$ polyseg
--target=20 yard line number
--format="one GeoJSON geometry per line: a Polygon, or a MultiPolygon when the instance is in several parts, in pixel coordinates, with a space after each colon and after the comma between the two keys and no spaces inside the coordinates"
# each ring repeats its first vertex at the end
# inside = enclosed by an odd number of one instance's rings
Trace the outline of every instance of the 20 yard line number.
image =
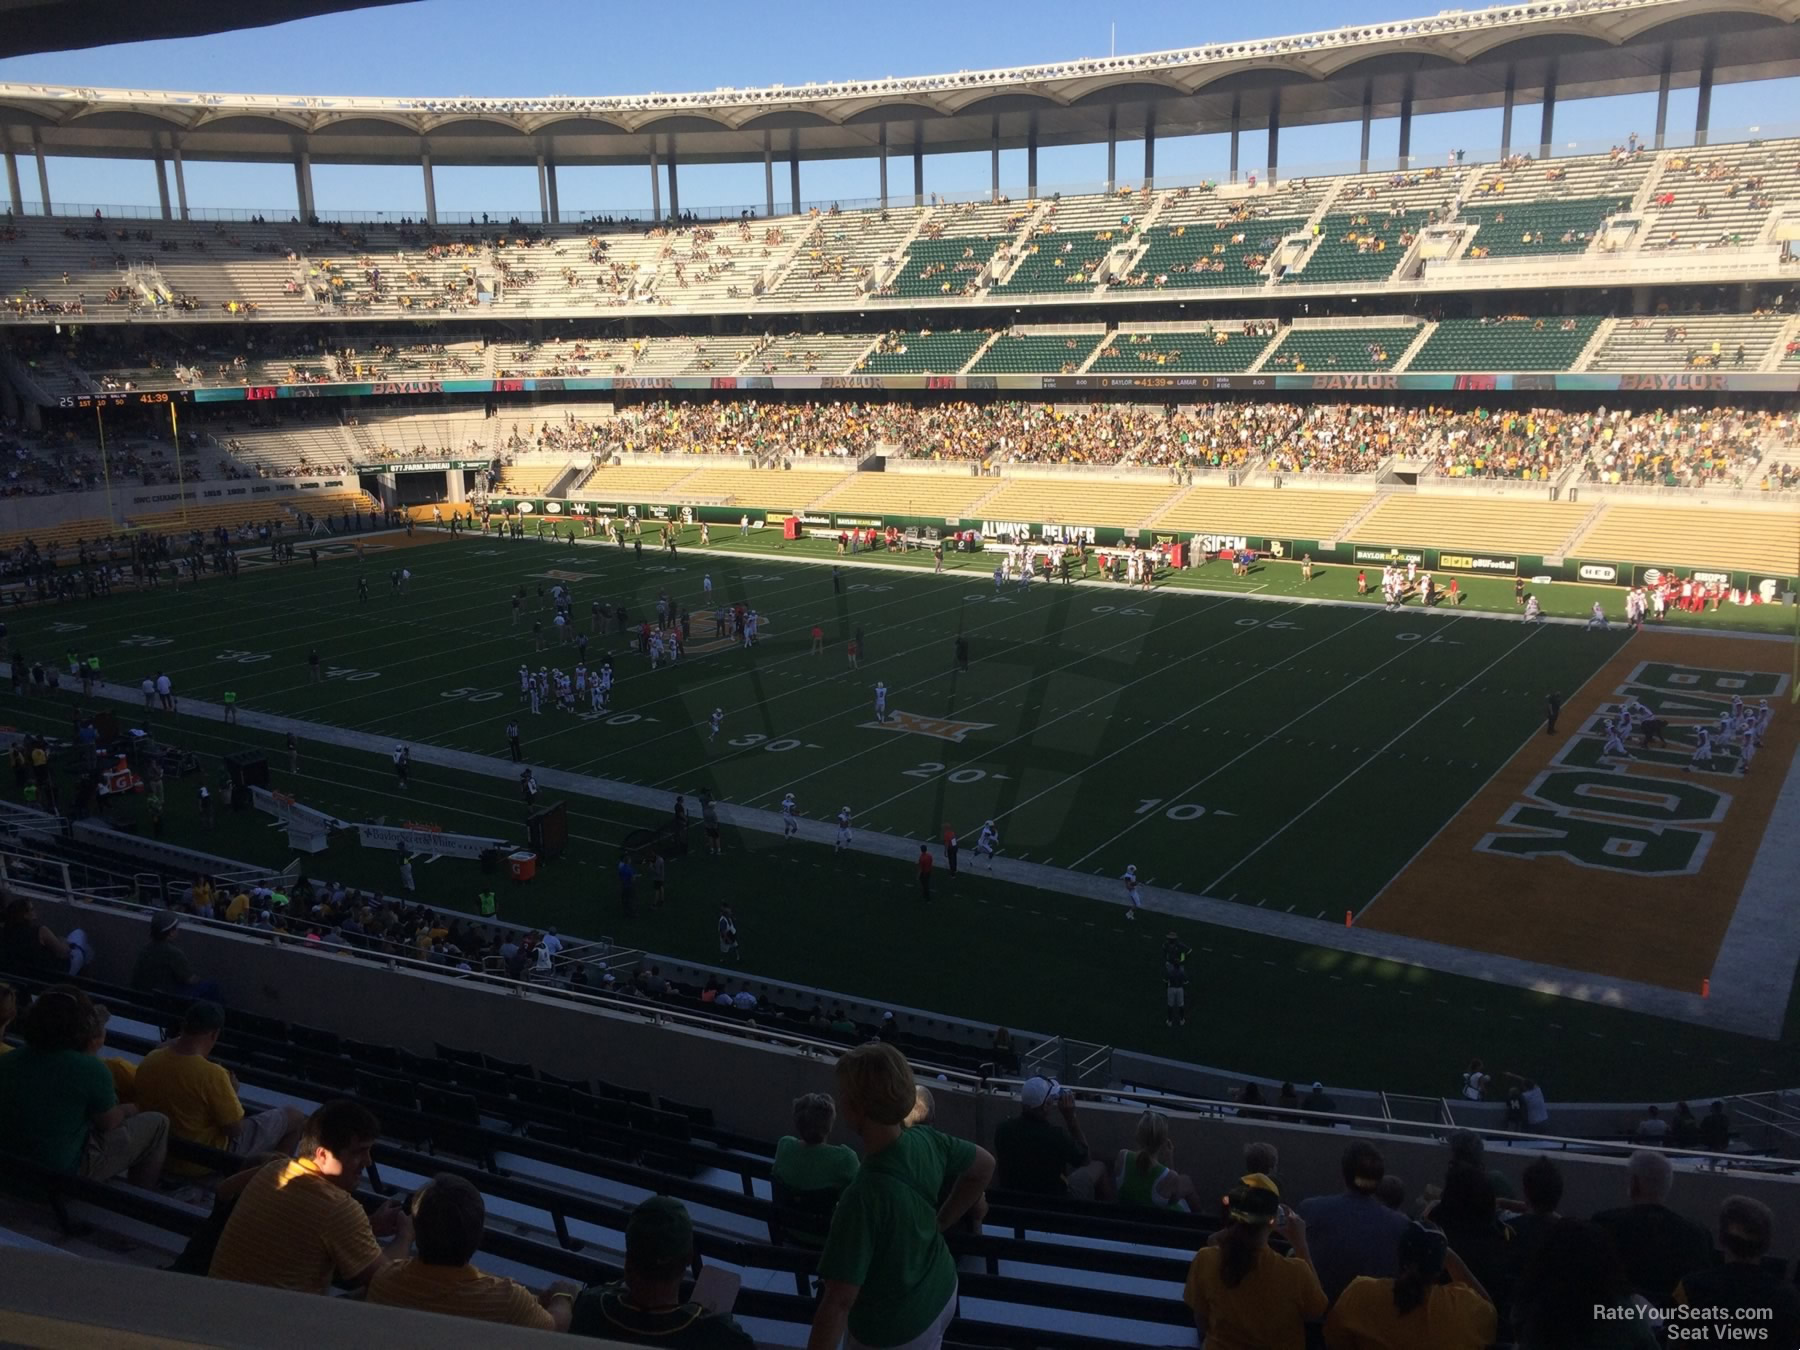
{"type": "Polygon", "coordinates": [[[977,782],[989,777],[985,770],[973,768],[963,768],[944,773],[947,766],[943,763],[928,761],[919,764],[913,768],[900,771],[903,775],[928,780],[942,773],[948,782],[961,785],[977,782]]]}

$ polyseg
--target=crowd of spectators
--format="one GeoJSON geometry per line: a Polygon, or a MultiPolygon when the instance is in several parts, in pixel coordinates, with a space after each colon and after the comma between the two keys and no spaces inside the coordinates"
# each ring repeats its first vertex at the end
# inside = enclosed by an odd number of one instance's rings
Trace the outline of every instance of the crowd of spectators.
{"type": "MultiPolygon", "coordinates": [[[[877,1036],[839,1058],[834,1096],[812,1092],[794,1101],[794,1132],[772,1148],[779,1239],[818,1254],[819,1295],[809,1346],[937,1346],[957,1309],[957,1264],[944,1235],[980,1231],[990,1186],[1023,1205],[1182,1212],[1197,1242],[1182,1296],[1208,1344],[1298,1350],[1313,1328],[1328,1350],[1483,1350],[1500,1340],[1527,1350],[1657,1346],[1656,1325],[1723,1327],[1757,1315],[1775,1344],[1800,1344],[1800,1293],[1764,1260],[1777,1241],[1775,1214],[1750,1197],[1726,1197],[1710,1233],[1668,1204],[1677,1179],[1667,1153],[1640,1148],[1623,1168],[1621,1203],[1583,1219],[1565,1214],[1562,1170],[1549,1156],[1533,1156],[1514,1185],[1470,1132],[1451,1134],[1441,1178],[1415,1189],[1391,1173],[1374,1142],[1354,1139],[1342,1152],[1338,1190],[1302,1198],[1283,1180],[1277,1144],[1252,1137],[1237,1176],[1191,1177],[1176,1170],[1169,1120],[1155,1109],[1140,1113],[1128,1147],[1104,1154],[1091,1144],[1079,1094],[1043,1076],[1022,1083],[1016,1112],[995,1126],[991,1152],[934,1128],[935,1103],[898,1048],[877,1036]],[[840,1120],[858,1148],[832,1141],[840,1120]]],[[[746,1347],[752,1342],[730,1316],[733,1277],[708,1274],[689,1292],[681,1281],[694,1252],[693,1220],[680,1202],[659,1195],[641,1203],[625,1226],[623,1279],[582,1288],[560,1282],[536,1291],[475,1266],[488,1217],[480,1191],[453,1173],[438,1174],[406,1198],[365,1204],[362,1183],[382,1126],[363,1104],[330,1100],[307,1116],[285,1104],[254,1109],[213,1054],[230,1017],[179,954],[177,914],[159,913],[133,982],[148,991],[195,996],[167,1041],[137,1061],[106,1054],[107,1010],[74,985],[52,984],[27,1006],[0,984],[0,1034],[15,1033],[19,1048],[0,1042],[0,1150],[46,1170],[142,1186],[207,1184],[214,1212],[180,1267],[222,1279],[321,1295],[336,1285],[363,1290],[368,1302],[636,1343],[746,1347]],[[226,1176],[187,1151],[170,1156],[171,1139],[238,1156],[250,1165],[226,1176]],[[675,1334],[702,1325],[705,1338],[675,1334]]],[[[220,888],[200,879],[187,906],[265,923],[307,909],[295,929],[326,942],[325,919],[338,918],[338,940],[388,944],[387,950],[438,951],[453,935],[431,912],[308,887],[309,904],[266,889],[220,888]]],[[[35,975],[65,979],[85,949],[50,932],[17,900],[5,911],[3,952],[35,975]]],[[[1730,1141],[1721,1106],[1700,1121],[1678,1106],[1675,1126],[1648,1111],[1638,1134],[1656,1143],[1715,1148],[1730,1141]]],[[[1306,1098],[1284,1089],[1283,1103],[1332,1109],[1321,1084],[1306,1098]]]]}

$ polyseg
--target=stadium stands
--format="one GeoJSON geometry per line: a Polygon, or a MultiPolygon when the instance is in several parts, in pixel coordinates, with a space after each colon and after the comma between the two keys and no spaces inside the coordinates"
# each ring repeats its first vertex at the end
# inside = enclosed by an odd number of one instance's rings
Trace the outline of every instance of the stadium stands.
{"type": "Polygon", "coordinates": [[[1126,482],[1102,478],[1054,479],[1022,477],[1006,479],[1000,490],[980,505],[985,517],[998,520],[1072,524],[1092,524],[1103,521],[1117,521],[1135,525],[1147,523],[1177,490],[1166,482],[1126,482]]]}
{"type": "Polygon", "coordinates": [[[1559,371],[1571,369],[1602,321],[1596,316],[1548,316],[1508,315],[1491,319],[1446,319],[1440,323],[1406,365],[1408,371],[1559,371]]]}
{"type": "Polygon", "coordinates": [[[1726,512],[1713,507],[1611,503],[1568,549],[1570,556],[1654,560],[1663,559],[1675,550],[1677,539],[1682,557],[1693,565],[1745,569],[1776,576],[1792,575],[1800,554],[1800,513],[1792,510],[1741,510],[1726,512]]]}
{"type": "Polygon", "coordinates": [[[1584,368],[1590,371],[1657,371],[1671,368],[1757,370],[1771,352],[1789,320],[1784,315],[1684,314],[1614,320],[1601,344],[1584,368]]]}
{"type": "Polygon", "coordinates": [[[1777,203],[1793,203],[1800,195],[1800,140],[1754,141],[1672,152],[1663,158],[1660,171],[1650,185],[1644,208],[1652,220],[1643,248],[1650,250],[1692,251],[1746,245],[1757,241],[1777,203]]]}
{"type": "Polygon", "coordinates": [[[1396,547],[1460,548],[1542,556],[1555,554],[1593,510],[1588,504],[1535,499],[1518,500],[1459,494],[1451,496],[1395,492],[1382,494],[1371,512],[1356,524],[1354,537],[1396,547]]]}
{"type": "Polygon", "coordinates": [[[765,293],[769,301],[804,307],[854,303],[862,299],[878,285],[878,279],[898,262],[901,248],[930,213],[922,208],[835,213],[816,218],[804,232],[799,245],[777,283],[765,293]]]}
{"type": "Polygon", "coordinates": [[[1091,373],[1136,375],[1181,372],[1237,372],[1249,370],[1269,346],[1275,325],[1246,323],[1235,331],[1225,327],[1168,326],[1152,332],[1123,328],[1109,336],[1087,368],[1091,373]]]}
{"type": "Polygon", "coordinates": [[[1379,281],[1392,275],[1399,268],[1421,227],[1450,215],[1461,184],[1461,171],[1437,167],[1421,172],[1363,175],[1338,180],[1328,213],[1315,229],[1318,241],[1301,269],[1285,272],[1283,282],[1306,284],[1352,284],[1379,281]]]}
{"type": "Polygon", "coordinates": [[[1103,338],[1105,332],[1097,326],[1069,327],[1013,332],[1001,334],[970,366],[971,373],[1018,373],[1031,372],[1074,373],[1081,369],[1103,338]]]}
{"type": "Polygon", "coordinates": [[[955,330],[941,331],[914,330],[890,332],[881,336],[873,349],[862,356],[855,368],[858,373],[881,374],[953,374],[963,369],[978,351],[992,336],[991,332],[955,330]]]}
{"type": "Polygon", "coordinates": [[[1324,540],[1337,537],[1338,531],[1371,501],[1371,492],[1292,489],[1242,488],[1231,489],[1204,483],[1187,489],[1150,522],[1155,529],[1216,534],[1253,534],[1279,538],[1324,540]]]}
{"type": "Polygon", "coordinates": [[[1135,236],[1128,198],[1122,199],[1123,207],[1108,197],[1085,197],[1053,201],[1032,226],[1014,264],[993,291],[1001,297],[1030,292],[1066,292],[1092,288],[1106,279],[1104,262],[1112,253],[1129,249],[1135,236]]]}
{"type": "Polygon", "coordinates": [[[973,513],[978,504],[1001,489],[1000,481],[966,474],[909,473],[851,474],[846,480],[811,503],[814,508],[836,512],[909,515],[929,517],[959,518],[973,513]]]}
{"type": "Polygon", "coordinates": [[[1393,370],[1421,331],[1420,326],[1338,327],[1325,326],[1291,327],[1264,363],[1263,369],[1295,372],[1362,371],[1393,370]]]}

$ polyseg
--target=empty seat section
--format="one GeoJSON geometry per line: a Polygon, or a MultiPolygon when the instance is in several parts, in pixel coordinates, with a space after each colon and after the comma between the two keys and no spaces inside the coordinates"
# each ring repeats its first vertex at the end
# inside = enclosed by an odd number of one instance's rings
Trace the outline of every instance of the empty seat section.
{"type": "Polygon", "coordinates": [[[1159,224],[1145,231],[1146,250],[1117,285],[1132,287],[1171,288],[1202,287],[1245,287],[1263,285],[1268,256],[1282,238],[1305,227],[1305,217],[1261,218],[1172,225],[1159,224]]]}
{"type": "Polygon", "coordinates": [[[1717,507],[1611,505],[1569,550],[1570,556],[1648,563],[1735,568],[1791,576],[1800,552],[1800,512],[1733,510],[1717,507]]]}
{"type": "Polygon", "coordinates": [[[1695,315],[1626,318],[1617,321],[1585,368],[1590,371],[1652,371],[1724,368],[1757,370],[1788,323],[1784,315],[1695,315]]]}
{"type": "Polygon", "coordinates": [[[1672,152],[1649,192],[1644,210],[1652,218],[1644,249],[1692,250],[1753,244],[1761,234],[1773,209],[1800,199],[1800,140],[1780,140],[1672,152]]]}
{"type": "Polygon", "coordinates": [[[793,472],[711,467],[698,470],[682,483],[673,496],[678,499],[722,500],[728,504],[781,509],[796,509],[806,506],[842,481],[844,472],[824,469],[801,469],[793,472]]]}
{"type": "Polygon", "coordinates": [[[1352,371],[1357,372],[1391,370],[1418,335],[1418,326],[1405,327],[1337,328],[1314,327],[1289,329],[1278,347],[1264,363],[1263,369],[1296,372],[1352,371]]]}
{"type": "Polygon", "coordinates": [[[1319,225],[1319,238],[1300,269],[1286,271],[1280,279],[1285,283],[1338,285],[1385,280],[1392,275],[1406,254],[1425,219],[1423,214],[1390,215],[1383,210],[1328,214],[1319,225]]]}
{"type": "Polygon", "coordinates": [[[1072,373],[1078,369],[1104,337],[1102,332],[1085,333],[1024,334],[1004,334],[971,366],[971,373],[1072,373]]]}
{"type": "Polygon", "coordinates": [[[1355,529],[1356,539],[1398,546],[1479,549],[1537,555],[1554,554],[1591,511],[1591,504],[1486,497],[1477,495],[1438,496],[1405,493],[1386,496],[1355,529]]]}
{"type": "Polygon", "coordinates": [[[985,331],[949,330],[945,331],[913,330],[884,334],[873,350],[865,354],[856,366],[856,371],[881,374],[952,374],[961,370],[991,335],[985,331]]]}
{"type": "Polygon", "coordinates": [[[1456,319],[1442,321],[1408,364],[1408,371],[1562,371],[1570,368],[1602,321],[1594,316],[1548,318],[1456,319]]]}
{"type": "Polygon", "coordinates": [[[972,294],[978,290],[981,276],[995,252],[1005,241],[1004,237],[957,237],[944,238],[918,238],[908,247],[906,262],[882,293],[903,298],[919,298],[972,294]]]}
{"type": "Polygon", "coordinates": [[[1607,217],[1627,208],[1631,199],[1614,197],[1567,201],[1528,202],[1513,200],[1502,203],[1465,205],[1457,219],[1479,226],[1468,252],[1469,257],[1504,257],[1581,252],[1590,245],[1607,217]]]}
{"type": "Polygon", "coordinates": [[[791,333],[771,340],[750,364],[750,369],[766,374],[810,373],[833,374],[847,373],[858,356],[870,346],[871,338],[867,333],[843,335],[812,333],[791,333]]]}
{"type": "Polygon", "coordinates": [[[581,494],[595,496],[610,501],[655,501],[670,494],[675,485],[694,474],[691,464],[677,463],[669,466],[653,465],[601,465],[582,485],[581,494]]]}
{"type": "Polygon", "coordinates": [[[875,281],[898,261],[901,246],[927,212],[924,208],[858,211],[825,216],[810,225],[782,276],[765,299],[804,305],[854,303],[867,295],[875,281]]]}
{"type": "Polygon", "coordinates": [[[1223,373],[1247,371],[1272,340],[1265,331],[1252,336],[1226,326],[1208,327],[1141,333],[1120,331],[1111,336],[1088,369],[1090,373],[1125,374],[1151,374],[1181,372],[1223,373]]]}
{"type": "Polygon", "coordinates": [[[835,512],[870,513],[949,518],[958,518],[971,511],[980,500],[997,490],[996,480],[967,474],[886,473],[854,473],[846,484],[819,500],[817,505],[835,512]]]}
{"type": "Polygon", "coordinates": [[[1190,489],[1153,521],[1154,528],[1207,533],[1239,533],[1280,538],[1324,540],[1337,537],[1340,528],[1369,503],[1370,491],[1332,491],[1293,489],[1226,488],[1203,485],[1190,489]]]}
{"type": "Polygon", "coordinates": [[[1016,294],[1090,289],[1101,280],[1101,263],[1115,250],[1127,246],[1135,233],[1129,200],[1122,205],[1107,197],[1071,197],[1052,203],[1030,231],[1017,266],[995,290],[995,294],[1016,294]]]}
{"type": "Polygon", "coordinates": [[[981,505],[982,515],[991,519],[1072,524],[1116,523],[1130,525],[1150,519],[1179,489],[1165,482],[1136,483],[1084,477],[1064,479],[1019,478],[1006,480],[998,493],[981,505]]]}

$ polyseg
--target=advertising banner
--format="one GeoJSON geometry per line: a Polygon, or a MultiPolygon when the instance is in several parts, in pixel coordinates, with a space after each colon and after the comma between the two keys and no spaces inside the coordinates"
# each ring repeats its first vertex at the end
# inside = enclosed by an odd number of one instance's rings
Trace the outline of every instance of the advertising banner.
{"type": "Polygon", "coordinates": [[[1426,554],[1424,549],[1402,549],[1381,545],[1353,544],[1351,551],[1353,562],[1383,565],[1404,565],[1408,563],[1423,565],[1426,561],[1426,554]]]}
{"type": "Polygon", "coordinates": [[[1519,561],[1516,556],[1493,554],[1439,551],[1437,561],[1438,569],[1466,573],[1515,575],[1519,569],[1519,561]]]}
{"type": "Polygon", "coordinates": [[[1593,560],[1571,560],[1565,564],[1567,579],[1590,584],[1613,585],[1626,585],[1631,575],[1630,565],[1624,563],[1593,560]]]}
{"type": "Polygon", "coordinates": [[[447,833],[430,827],[372,825],[367,823],[357,825],[361,846],[422,854],[477,859],[487,850],[511,847],[507,842],[499,839],[447,833]]]}

